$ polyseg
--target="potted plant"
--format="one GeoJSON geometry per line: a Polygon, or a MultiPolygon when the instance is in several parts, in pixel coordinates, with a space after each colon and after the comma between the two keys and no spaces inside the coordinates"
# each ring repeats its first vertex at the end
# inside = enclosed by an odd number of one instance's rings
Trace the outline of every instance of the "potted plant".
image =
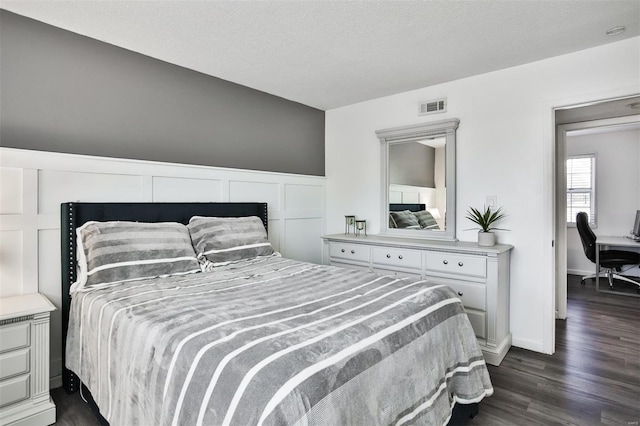
{"type": "MultiPolygon", "coordinates": [[[[493,226],[494,223],[506,216],[502,211],[502,207],[497,208],[495,211],[492,211],[490,206],[481,211],[472,207],[468,209],[466,218],[479,225],[478,244],[480,246],[491,246],[495,245],[495,235],[491,230],[504,230],[504,229],[493,226]]],[[[478,228],[470,228],[473,229],[478,229],[478,228]]]]}

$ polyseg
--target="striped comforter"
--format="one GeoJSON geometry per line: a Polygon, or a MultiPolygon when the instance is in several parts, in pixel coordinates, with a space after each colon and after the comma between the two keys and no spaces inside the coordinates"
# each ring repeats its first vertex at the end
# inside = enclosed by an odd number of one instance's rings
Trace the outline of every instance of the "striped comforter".
{"type": "Polygon", "coordinates": [[[493,392],[485,363],[461,303],[450,288],[420,280],[382,276],[361,271],[306,263],[273,256],[238,262],[206,273],[133,282],[75,293],[72,301],[66,351],[67,368],[73,370],[91,391],[103,416],[113,425],[187,425],[318,424],[323,425],[446,424],[454,404],[477,402],[493,392]]]}

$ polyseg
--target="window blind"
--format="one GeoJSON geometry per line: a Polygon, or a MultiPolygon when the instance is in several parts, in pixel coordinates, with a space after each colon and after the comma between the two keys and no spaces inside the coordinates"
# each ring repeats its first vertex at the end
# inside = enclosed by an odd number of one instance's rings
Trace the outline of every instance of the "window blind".
{"type": "Polygon", "coordinates": [[[575,224],[576,214],[583,211],[588,213],[590,225],[596,225],[595,182],[595,154],[567,157],[566,162],[567,202],[567,223],[575,224]]]}

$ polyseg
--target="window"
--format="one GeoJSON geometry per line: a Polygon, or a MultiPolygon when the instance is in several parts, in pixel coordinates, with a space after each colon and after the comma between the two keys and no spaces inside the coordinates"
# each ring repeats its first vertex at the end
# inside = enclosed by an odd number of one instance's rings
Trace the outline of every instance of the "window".
{"type": "Polygon", "coordinates": [[[577,156],[568,156],[566,161],[567,201],[567,224],[575,226],[575,221],[577,213],[583,211],[588,213],[590,226],[596,226],[595,171],[595,154],[589,154],[577,156]]]}

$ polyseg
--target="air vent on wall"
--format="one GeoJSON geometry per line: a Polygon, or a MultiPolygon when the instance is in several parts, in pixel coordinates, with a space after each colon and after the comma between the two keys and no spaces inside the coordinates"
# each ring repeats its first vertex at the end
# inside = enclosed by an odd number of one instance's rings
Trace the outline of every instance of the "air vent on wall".
{"type": "Polygon", "coordinates": [[[446,101],[446,98],[430,101],[419,103],[418,115],[425,115],[437,113],[441,113],[446,112],[446,108],[447,104],[446,101]]]}

